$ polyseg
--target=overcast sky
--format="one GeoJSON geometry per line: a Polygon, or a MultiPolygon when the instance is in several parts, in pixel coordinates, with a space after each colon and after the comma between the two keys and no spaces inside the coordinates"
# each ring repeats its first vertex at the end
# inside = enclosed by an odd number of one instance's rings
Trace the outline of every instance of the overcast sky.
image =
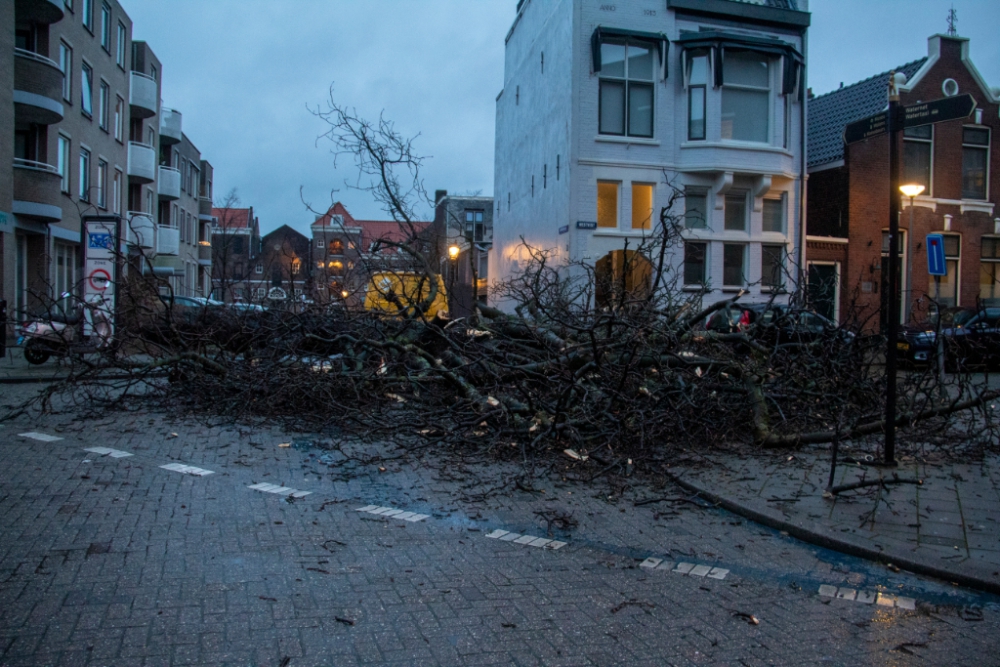
{"type": "MultiPolygon", "coordinates": [[[[346,189],[344,182],[354,176],[342,160],[335,171],[328,144],[316,141],[325,126],[307,110],[328,101],[331,85],[337,101],[354,106],[362,116],[375,119],[382,110],[404,135],[421,134],[414,144],[419,153],[428,157],[423,173],[426,189],[492,195],[495,99],[503,83],[504,38],[515,15],[515,0],[138,0],[120,0],[134,22],[134,38],[147,41],[163,63],[163,102],[183,113],[183,130],[215,168],[215,200],[235,187],[244,205],[253,205],[265,232],[287,223],[306,234],[313,217],[299,196],[322,211],[331,203],[331,191],[357,218],[386,219],[368,193],[346,189]]],[[[926,37],[946,30],[947,11],[952,5],[958,11],[958,34],[971,38],[971,56],[990,86],[1000,86],[1000,0],[810,0],[809,84],[817,95],[926,55],[926,37]]]]}

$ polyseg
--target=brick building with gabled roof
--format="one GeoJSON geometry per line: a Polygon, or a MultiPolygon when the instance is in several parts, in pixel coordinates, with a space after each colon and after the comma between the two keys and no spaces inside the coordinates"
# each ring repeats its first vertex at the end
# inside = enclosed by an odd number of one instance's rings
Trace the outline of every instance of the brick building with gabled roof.
{"type": "MultiPolygon", "coordinates": [[[[903,196],[900,214],[901,320],[924,320],[930,307],[948,306],[1000,305],[1000,219],[995,205],[1000,195],[1000,182],[995,176],[1000,168],[1000,88],[989,87],[969,57],[969,39],[948,35],[934,35],[928,39],[928,56],[896,68],[906,79],[899,87],[900,103],[905,106],[969,93],[978,104],[971,117],[905,129],[899,143],[902,183],[920,183],[926,190],[912,201],[903,196]],[[939,283],[927,275],[926,234],[944,233],[948,273],[939,283]]],[[[884,313],[880,311],[886,270],[890,208],[888,134],[844,144],[845,125],[881,112],[888,108],[888,72],[809,100],[807,238],[807,282],[814,307],[833,318],[860,320],[871,330],[884,325],[884,313]]]]}
{"type": "Polygon", "coordinates": [[[212,298],[228,302],[250,300],[252,296],[248,289],[247,283],[254,268],[254,263],[260,252],[260,242],[259,219],[254,215],[253,206],[246,208],[232,207],[212,208],[213,230],[211,238],[212,258],[212,298]]]}

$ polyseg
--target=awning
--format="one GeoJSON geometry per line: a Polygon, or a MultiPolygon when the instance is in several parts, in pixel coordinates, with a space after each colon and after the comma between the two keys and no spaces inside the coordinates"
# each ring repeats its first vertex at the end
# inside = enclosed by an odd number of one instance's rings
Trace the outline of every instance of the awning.
{"type": "Polygon", "coordinates": [[[601,53],[601,45],[604,41],[613,40],[623,40],[640,41],[650,43],[656,48],[659,59],[660,78],[666,79],[668,74],[667,61],[669,41],[664,33],[656,33],[631,30],[602,26],[598,26],[593,33],[591,38],[593,69],[595,73],[600,72],[602,68],[601,53]]]}
{"type": "Polygon", "coordinates": [[[719,31],[682,31],[680,37],[676,42],[680,45],[685,56],[681,61],[686,70],[686,52],[693,49],[710,49],[713,55],[714,75],[714,87],[720,87],[723,83],[724,50],[749,51],[782,57],[782,95],[794,93],[798,85],[800,70],[805,60],[793,45],[776,39],[741,35],[719,31]]]}

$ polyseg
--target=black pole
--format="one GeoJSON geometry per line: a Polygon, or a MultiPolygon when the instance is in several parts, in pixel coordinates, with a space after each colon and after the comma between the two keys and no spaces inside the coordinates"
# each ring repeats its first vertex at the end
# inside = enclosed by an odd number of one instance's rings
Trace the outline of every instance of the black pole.
{"type": "Polygon", "coordinates": [[[890,75],[889,88],[889,104],[887,122],[889,143],[890,203],[887,294],[888,299],[886,332],[887,340],[885,368],[886,368],[886,403],[884,453],[884,466],[895,466],[895,431],[897,376],[896,367],[896,354],[899,318],[899,260],[898,253],[900,197],[899,182],[898,134],[902,128],[901,118],[898,117],[899,107],[899,100],[893,71],[890,75]]]}

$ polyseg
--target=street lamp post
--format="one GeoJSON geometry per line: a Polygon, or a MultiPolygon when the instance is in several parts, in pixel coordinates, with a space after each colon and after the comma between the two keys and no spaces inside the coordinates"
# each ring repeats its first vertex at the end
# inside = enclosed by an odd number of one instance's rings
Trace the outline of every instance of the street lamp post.
{"type": "Polygon", "coordinates": [[[913,259],[912,252],[914,221],[914,198],[922,193],[926,189],[922,184],[906,184],[899,186],[900,192],[910,200],[910,215],[907,240],[907,291],[909,294],[905,306],[905,316],[908,322],[911,315],[912,303],[912,273],[913,259]]]}

